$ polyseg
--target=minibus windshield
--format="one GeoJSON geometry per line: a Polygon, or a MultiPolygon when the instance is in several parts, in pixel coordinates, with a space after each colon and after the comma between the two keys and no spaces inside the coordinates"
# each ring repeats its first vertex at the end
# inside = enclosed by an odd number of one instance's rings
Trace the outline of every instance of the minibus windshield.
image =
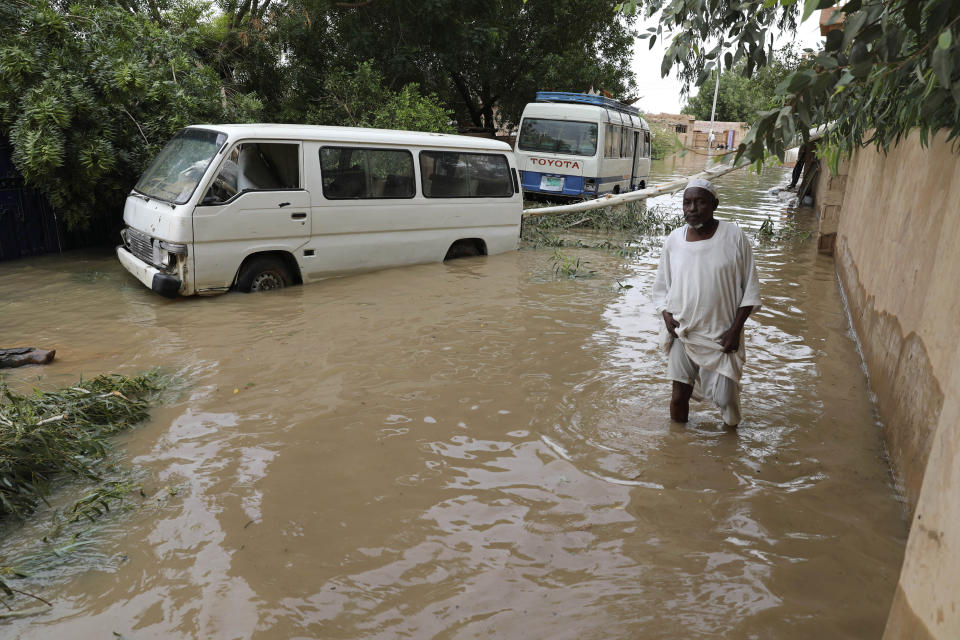
{"type": "Polygon", "coordinates": [[[190,128],[181,130],[164,147],[134,187],[135,191],[150,197],[178,204],[187,203],[214,156],[228,137],[225,133],[207,130],[190,128]]]}
{"type": "Polygon", "coordinates": [[[546,152],[562,154],[590,156],[595,155],[597,148],[597,137],[598,127],[597,123],[543,119],[527,118],[523,120],[519,138],[518,148],[523,151],[546,152]]]}

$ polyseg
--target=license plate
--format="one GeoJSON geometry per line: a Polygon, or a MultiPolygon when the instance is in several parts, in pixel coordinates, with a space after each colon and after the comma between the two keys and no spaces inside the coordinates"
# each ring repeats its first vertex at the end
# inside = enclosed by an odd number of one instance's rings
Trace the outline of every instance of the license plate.
{"type": "Polygon", "coordinates": [[[542,176],[540,186],[541,190],[550,191],[562,191],[565,178],[557,176],[542,176]]]}

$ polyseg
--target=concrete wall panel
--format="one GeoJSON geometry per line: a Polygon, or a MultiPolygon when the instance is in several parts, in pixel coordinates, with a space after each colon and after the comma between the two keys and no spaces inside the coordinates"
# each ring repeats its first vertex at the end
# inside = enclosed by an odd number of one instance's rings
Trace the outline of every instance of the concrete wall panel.
{"type": "Polygon", "coordinates": [[[833,179],[822,190],[825,217],[821,222],[821,246],[834,247],[838,274],[846,294],[854,326],[860,340],[894,472],[902,487],[912,525],[897,591],[884,638],[960,638],[960,340],[960,155],[940,134],[924,149],[916,132],[887,154],[868,149],[856,153],[848,165],[845,180],[833,179]],[[837,237],[825,243],[824,238],[835,232],[837,237]],[[842,193],[838,212],[836,192],[842,193]]]}

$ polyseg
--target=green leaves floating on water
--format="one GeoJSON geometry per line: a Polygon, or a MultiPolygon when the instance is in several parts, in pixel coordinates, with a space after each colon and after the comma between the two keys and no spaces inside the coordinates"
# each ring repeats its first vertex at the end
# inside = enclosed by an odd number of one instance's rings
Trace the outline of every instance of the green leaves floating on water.
{"type": "MultiPolygon", "coordinates": [[[[50,495],[50,481],[60,472],[99,481],[98,464],[109,452],[109,436],[143,421],[147,416],[147,398],[162,386],[157,373],[130,378],[118,375],[104,375],[58,391],[36,391],[29,395],[19,395],[0,382],[0,509],[0,516],[12,514],[22,519],[50,495]]],[[[101,500],[82,506],[81,513],[88,516],[104,508],[101,500]]]]}
{"type": "Polygon", "coordinates": [[[523,242],[534,247],[562,247],[573,246],[583,248],[611,248],[636,241],[640,237],[655,237],[667,235],[674,229],[684,224],[682,215],[668,207],[633,202],[622,205],[573,213],[525,217],[520,235],[523,242]],[[623,236],[623,242],[614,245],[608,242],[608,246],[595,246],[584,244],[582,240],[566,238],[564,234],[579,230],[588,230],[623,236]]]}
{"type": "Polygon", "coordinates": [[[595,275],[595,271],[585,268],[590,263],[579,258],[574,259],[568,256],[558,249],[555,249],[553,256],[554,272],[559,276],[567,278],[589,277],[595,275]]]}
{"type": "Polygon", "coordinates": [[[784,243],[795,242],[805,242],[812,234],[812,230],[798,227],[797,222],[791,218],[781,223],[779,227],[775,226],[769,215],[754,234],[759,243],[769,243],[780,242],[784,243]]]}

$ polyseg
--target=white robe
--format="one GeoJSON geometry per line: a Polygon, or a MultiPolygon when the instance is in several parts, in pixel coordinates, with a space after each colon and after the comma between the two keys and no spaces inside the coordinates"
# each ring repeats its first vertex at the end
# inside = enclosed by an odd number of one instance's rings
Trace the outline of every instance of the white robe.
{"type": "MultiPolygon", "coordinates": [[[[720,220],[717,230],[710,239],[691,242],[686,240],[687,226],[676,229],[670,234],[664,244],[653,289],[653,296],[658,314],[668,310],[680,324],[676,332],[689,358],[700,367],[718,373],[739,383],[745,358],[745,348],[743,339],[735,353],[723,353],[720,336],[732,326],[738,309],[745,306],[760,307],[759,283],[750,242],[737,224],[720,220]]],[[[661,318],[661,338],[667,353],[673,341],[661,318]]]]}

